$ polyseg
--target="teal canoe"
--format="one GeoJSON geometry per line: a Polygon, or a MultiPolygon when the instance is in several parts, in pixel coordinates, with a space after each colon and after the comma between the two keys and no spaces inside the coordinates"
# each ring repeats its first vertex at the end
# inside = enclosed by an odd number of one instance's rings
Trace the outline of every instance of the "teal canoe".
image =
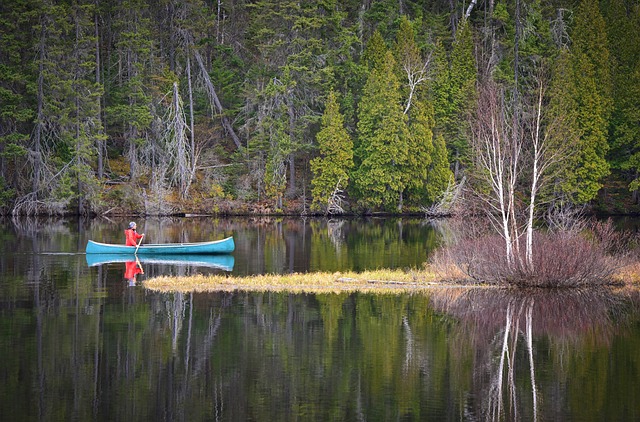
{"type": "MultiPolygon", "coordinates": [[[[229,237],[221,240],[207,242],[187,243],[146,244],[140,245],[137,251],[137,255],[154,254],[154,255],[177,254],[227,254],[233,252],[235,248],[233,237],[229,237]]],[[[101,243],[89,240],[86,247],[86,254],[128,254],[133,255],[136,251],[136,247],[122,245],[101,243]]]]}
{"type": "Polygon", "coordinates": [[[105,264],[122,263],[134,261],[138,260],[144,264],[174,265],[179,266],[192,266],[213,268],[228,271],[232,271],[234,266],[234,259],[233,255],[221,254],[202,254],[186,255],[182,254],[164,255],[159,255],[147,254],[138,257],[132,254],[102,254],[92,253],[86,255],[87,264],[91,267],[105,264]]]}

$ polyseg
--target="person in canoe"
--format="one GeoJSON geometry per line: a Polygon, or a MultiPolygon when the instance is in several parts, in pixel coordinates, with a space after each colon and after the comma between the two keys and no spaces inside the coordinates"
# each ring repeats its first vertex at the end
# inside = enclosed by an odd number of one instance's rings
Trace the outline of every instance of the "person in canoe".
{"type": "Polygon", "coordinates": [[[135,222],[130,222],[127,229],[125,230],[126,242],[126,246],[137,246],[138,244],[138,240],[143,238],[145,233],[141,234],[140,234],[136,232],[136,227],[137,227],[135,222]]]}

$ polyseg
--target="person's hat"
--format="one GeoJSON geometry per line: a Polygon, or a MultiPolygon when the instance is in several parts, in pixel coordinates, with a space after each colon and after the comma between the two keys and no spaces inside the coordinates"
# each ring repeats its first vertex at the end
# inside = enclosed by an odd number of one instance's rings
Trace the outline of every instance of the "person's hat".
{"type": "Polygon", "coordinates": [[[134,222],[130,222],[128,226],[129,229],[136,227],[136,223],[134,222]]]}

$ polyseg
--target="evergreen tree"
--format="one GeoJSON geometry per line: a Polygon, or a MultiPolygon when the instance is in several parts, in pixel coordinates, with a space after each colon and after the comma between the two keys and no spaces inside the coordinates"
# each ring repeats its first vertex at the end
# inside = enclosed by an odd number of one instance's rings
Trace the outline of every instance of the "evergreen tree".
{"type": "Polygon", "coordinates": [[[282,210],[284,194],[286,186],[286,160],[292,149],[288,128],[289,117],[287,112],[286,93],[289,87],[284,83],[275,79],[268,84],[263,93],[264,106],[260,111],[257,117],[257,132],[255,138],[251,140],[252,146],[257,147],[265,164],[263,172],[264,192],[268,198],[273,199],[276,210],[282,210]]]}
{"type": "Polygon", "coordinates": [[[362,56],[362,62],[370,71],[376,68],[380,68],[385,61],[388,49],[384,40],[379,31],[374,31],[371,37],[368,41],[362,56]]]}
{"type": "MultiPolygon", "coordinates": [[[[566,149],[571,152],[576,152],[581,133],[578,123],[577,94],[569,48],[562,47],[556,60],[553,69],[549,91],[549,102],[548,111],[550,118],[559,123],[550,129],[550,144],[556,148],[560,148],[564,145],[577,146],[566,149]]],[[[566,159],[554,166],[553,172],[555,176],[551,196],[547,201],[569,202],[576,183],[571,174],[574,164],[570,164],[575,160],[572,153],[566,159]]]]}
{"type": "Polygon", "coordinates": [[[434,117],[435,123],[434,132],[445,137],[453,131],[454,125],[454,105],[451,97],[452,91],[449,65],[445,49],[441,40],[437,40],[432,57],[431,76],[429,86],[429,97],[434,106],[434,117]]]}
{"type": "MultiPolygon", "coordinates": [[[[472,107],[476,96],[476,87],[477,73],[473,51],[473,40],[471,28],[468,21],[464,20],[460,25],[458,29],[451,54],[448,76],[448,80],[441,80],[440,76],[435,77],[439,79],[434,88],[434,92],[437,98],[433,104],[437,107],[448,100],[450,104],[441,112],[444,116],[435,117],[444,117],[441,121],[436,120],[438,132],[444,135],[448,150],[451,155],[450,161],[454,166],[456,177],[458,177],[463,167],[468,165],[470,159],[468,114],[472,107]]],[[[442,69],[439,64],[438,70],[442,69]]]]}
{"type": "Polygon", "coordinates": [[[366,83],[358,114],[358,129],[359,147],[356,152],[360,163],[354,174],[354,180],[360,202],[365,208],[402,209],[402,194],[407,186],[405,171],[408,158],[410,137],[408,132],[406,115],[403,114],[398,80],[395,74],[395,61],[391,52],[387,52],[385,60],[380,66],[373,69],[366,83]]]}
{"type": "Polygon", "coordinates": [[[338,190],[342,190],[348,186],[349,180],[349,173],[353,165],[353,142],[344,127],[344,120],[339,108],[335,92],[331,91],[328,96],[325,111],[323,115],[321,129],[316,136],[319,152],[319,156],[313,159],[310,164],[313,175],[312,186],[313,202],[312,209],[326,211],[331,197],[338,190]]]}
{"type": "Polygon", "coordinates": [[[405,106],[404,113],[409,113],[412,103],[417,96],[420,89],[425,83],[427,79],[427,67],[428,61],[423,59],[419,48],[415,40],[415,36],[412,24],[405,15],[401,20],[399,29],[397,33],[393,51],[397,64],[397,71],[398,77],[401,82],[401,91],[405,106]]]}
{"type": "MultiPolygon", "coordinates": [[[[115,51],[111,58],[110,68],[117,65],[118,72],[112,76],[113,86],[109,86],[106,111],[107,121],[111,126],[110,132],[124,138],[127,145],[126,155],[129,162],[129,175],[131,180],[136,180],[140,172],[140,159],[144,157],[142,150],[148,146],[149,131],[152,120],[151,108],[152,98],[149,91],[151,74],[150,67],[154,57],[150,12],[145,0],[125,0],[113,8],[115,51]]],[[[146,160],[142,163],[153,167],[153,163],[146,160]]],[[[168,87],[161,92],[168,92],[168,87]]]]}
{"type": "Polygon", "coordinates": [[[78,214],[87,214],[98,202],[99,188],[92,167],[96,142],[102,135],[99,100],[102,93],[102,85],[96,82],[95,31],[93,19],[95,4],[91,3],[58,4],[44,4],[39,26],[40,44],[38,103],[38,129],[36,133],[34,157],[36,173],[33,193],[21,198],[17,212],[39,212],[39,204],[44,203],[49,212],[64,212],[74,199],[78,214]]]}
{"type": "Polygon", "coordinates": [[[608,122],[611,106],[611,80],[609,70],[609,58],[604,21],[598,9],[597,4],[589,1],[582,1],[577,12],[570,59],[572,77],[567,83],[575,85],[561,94],[567,96],[569,91],[575,94],[574,101],[576,109],[576,123],[580,138],[569,161],[563,185],[563,191],[576,203],[585,203],[595,198],[602,185],[603,178],[609,174],[609,165],[605,158],[609,148],[607,137],[608,122]]]}
{"type": "Polygon", "coordinates": [[[444,139],[442,135],[437,135],[433,141],[434,149],[431,158],[431,162],[427,170],[427,176],[425,184],[425,188],[426,194],[425,199],[427,204],[431,204],[438,200],[449,185],[454,180],[453,174],[449,167],[448,156],[444,139]]]}
{"type": "Polygon", "coordinates": [[[413,103],[412,111],[408,120],[408,128],[410,135],[408,141],[408,154],[406,163],[402,168],[408,193],[407,202],[412,205],[419,206],[423,205],[428,200],[427,195],[427,182],[432,162],[434,150],[433,139],[433,109],[429,103],[416,99],[413,103]]]}
{"type": "Polygon", "coordinates": [[[625,0],[610,0],[603,3],[603,10],[607,24],[607,32],[612,58],[612,84],[613,108],[609,131],[611,142],[611,149],[609,158],[612,168],[620,172],[628,180],[634,180],[632,191],[637,191],[640,159],[640,97],[640,75],[637,71],[640,67],[640,7],[628,8],[625,0]]]}
{"type": "Polygon", "coordinates": [[[599,105],[602,109],[602,117],[607,123],[611,112],[612,100],[611,57],[608,44],[606,24],[598,6],[598,2],[587,0],[582,0],[577,10],[575,20],[575,27],[572,34],[572,51],[578,61],[585,59],[591,64],[593,75],[596,85],[599,105]],[[587,57],[582,58],[578,57],[581,53],[587,57]]]}
{"type": "Polygon", "coordinates": [[[31,123],[36,113],[33,98],[34,77],[35,71],[30,54],[30,50],[34,41],[31,35],[31,25],[38,12],[38,7],[29,0],[4,2],[0,8],[0,85],[0,209],[6,208],[16,192],[16,188],[20,188],[23,182],[20,178],[19,165],[26,154],[29,137],[32,127],[31,123]]]}

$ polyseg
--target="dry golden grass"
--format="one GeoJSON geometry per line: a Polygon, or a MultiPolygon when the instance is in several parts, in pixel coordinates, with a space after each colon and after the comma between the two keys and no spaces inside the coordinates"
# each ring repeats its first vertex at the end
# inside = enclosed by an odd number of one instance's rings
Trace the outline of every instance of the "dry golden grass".
{"type": "Polygon", "coordinates": [[[618,270],[614,276],[614,280],[618,281],[625,284],[631,284],[640,285],[640,262],[634,262],[618,270]]]}
{"type": "Polygon", "coordinates": [[[285,291],[295,293],[331,293],[354,292],[405,293],[420,290],[437,284],[435,274],[425,271],[377,270],[359,273],[351,272],[343,272],[329,273],[325,272],[305,273],[297,273],[281,275],[260,275],[241,277],[237,277],[222,275],[200,275],[185,277],[157,277],[144,281],[144,286],[150,289],[165,292],[205,292],[242,290],[247,291],[285,291]]]}
{"type": "MultiPolygon", "coordinates": [[[[434,287],[450,287],[449,281],[454,281],[456,286],[460,287],[463,278],[452,277],[451,271],[446,274],[428,266],[421,270],[389,270],[383,269],[359,273],[353,272],[334,272],[297,273],[280,275],[272,274],[238,277],[226,275],[200,275],[176,277],[162,276],[142,281],[146,288],[162,292],[197,292],[242,291],[309,293],[327,293],[364,292],[394,294],[401,294],[415,292],[434,287]]],[[[613,279],[629,286],[640,285],[640,263],[621,268],[613,279]]],[[[473,287],[482,287],[477,284],[473,287]]]]}

